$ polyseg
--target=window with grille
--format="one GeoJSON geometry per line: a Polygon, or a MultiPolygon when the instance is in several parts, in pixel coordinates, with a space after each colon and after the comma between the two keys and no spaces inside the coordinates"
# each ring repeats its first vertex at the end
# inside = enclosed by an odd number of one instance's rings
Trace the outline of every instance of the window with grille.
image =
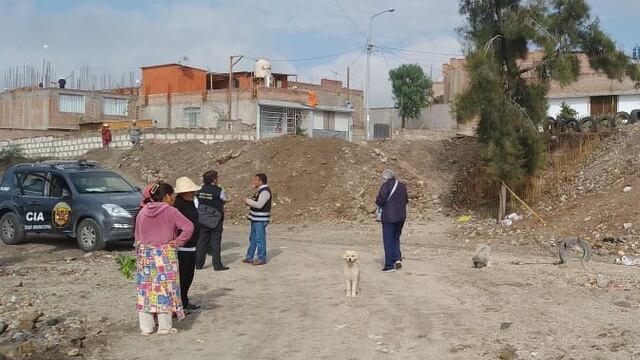
{"type": "Polygon", "coordinates": [[[111,116],[128,116],[128,103],[127,99],[117,98],[103,98],[103,114],[111,116]]]}
{"type": "Polygon", "coordinates": [[[186,128],[196,128],[201,127],[201,107],[187,107],[183,109],[183,118],[184,116],[183,125],[186,128]]]}
{"type": "Polygon", "coordinates": [[[60,94],[58,100],[59,98],[59,102],[58,107],[59,112],[76,113],[85,113],[85,99],[84,95],[60,94]]]}

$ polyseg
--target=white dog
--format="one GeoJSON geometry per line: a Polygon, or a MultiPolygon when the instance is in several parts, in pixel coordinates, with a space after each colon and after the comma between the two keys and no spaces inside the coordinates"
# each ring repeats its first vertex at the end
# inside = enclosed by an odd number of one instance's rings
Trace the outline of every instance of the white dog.
{"type": "Polygon", "coordinates": [[[349,250],[344,252],[343,258],[345,261],[345,267],[346,293],[346,297],[356,297],[359,287],[360,268],[359,265],[359,256],[357,252],[349,250]]]}

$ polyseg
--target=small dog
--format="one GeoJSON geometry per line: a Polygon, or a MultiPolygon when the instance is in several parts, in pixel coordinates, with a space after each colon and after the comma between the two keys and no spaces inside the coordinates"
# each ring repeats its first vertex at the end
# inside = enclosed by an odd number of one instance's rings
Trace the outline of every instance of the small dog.
{"type": "Polygon", "coordinates": [[[346,289],[346,297],[356,297],[359,289],[359,279],[360,275],[359,258],[359,254],[355,251],[348,250],[344,252],[343,258],[345,261],[345,266],[344,273],[345,271],[346,289]]]}

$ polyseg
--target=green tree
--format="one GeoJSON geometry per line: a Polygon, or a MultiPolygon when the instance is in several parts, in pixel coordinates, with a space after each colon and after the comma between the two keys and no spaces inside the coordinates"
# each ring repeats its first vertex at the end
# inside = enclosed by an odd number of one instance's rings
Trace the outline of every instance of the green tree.
{"type": "Polygon", "coordinates": [[[562,102],[560,111],[557,116],[557,119],[563,121],[567,121],[572,119],[576,120],[578,115],[578,112],[565,102],[562,102]]]}
{"type": "Polygon", "coordinates": [[[628,76],[636,82],[640,82],[640,69],[622,52],[616,49],[615,42],[601,30],[598,19],[591,18],[589,6],[582,0],[460,0],[459,12],[466,18],[465,24],[458,30],[463,42],[468,62],[469,86],[455,101],[454,107],[459,121],[479,120],[477,132],[483,155],[491,173],[496,177],[514,185],[520,184],[536,172],[543,160],[544,139],[536,129],[546,116],[549,83],[554,80],[565,86],[576,81],[580,72],[578,52],[586,53],[593,69],[601,70],[614,80],[628,76]],[[539,49],[539,57],[528,58],[531,49],[539,49]]]}
{"type": "Polygon", "coordinates": [[[422,109],[428,105],[429,98],[432,94],[432,79],[426,76],[420,66],[415,64],[404,64],[396,68],[389,71],[389,77],[392,83],[392,90],[396,108],[398,108],[402,121],[402,128],[404,129],[406,125],[406,119],[416,119],[420,117],[422,109]]]}

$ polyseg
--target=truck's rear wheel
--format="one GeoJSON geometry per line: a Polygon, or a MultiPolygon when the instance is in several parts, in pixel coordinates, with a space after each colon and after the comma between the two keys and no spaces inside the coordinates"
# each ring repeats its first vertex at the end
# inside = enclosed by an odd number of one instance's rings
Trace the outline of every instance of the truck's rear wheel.
{"type": "Polygon", "coordinates": [[[3,215],[0,219],[0,238],[2,242],[8,245],[17,245],[23,242],[25,238],[25,234],[23,225],[20,222],[17,216],[14,213],[10,212],[3,215]]]}
{"type": "Polygon", "coordinates": [[[94,251],[101,250],[105,248],[105,243],[102,235],[102,231],[99,225],[92,219],[85,219],[80,222],[77,228],[76,233],[76,237],[78,245],[83,251],[89,252],[94,251]]]}

